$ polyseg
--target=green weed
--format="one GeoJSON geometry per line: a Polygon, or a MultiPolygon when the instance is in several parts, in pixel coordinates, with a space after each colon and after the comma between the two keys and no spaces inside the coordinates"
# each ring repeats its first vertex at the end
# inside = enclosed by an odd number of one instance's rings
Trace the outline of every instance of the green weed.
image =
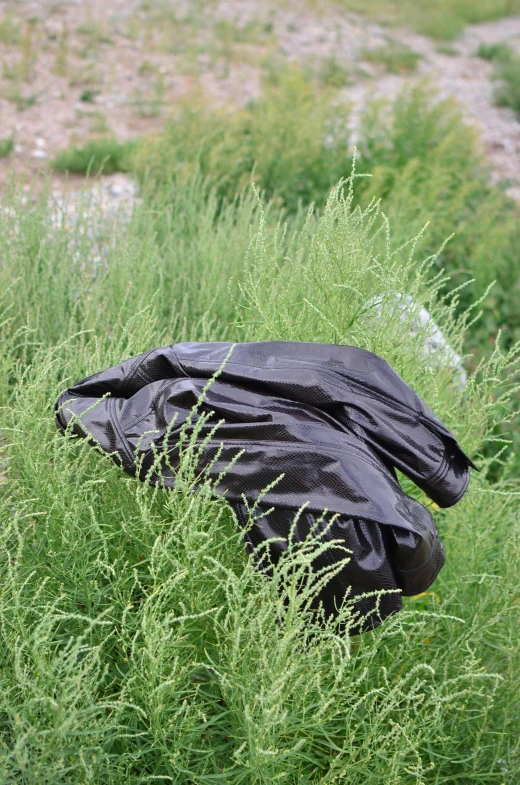
{"type": "Polygon", "coordinates": [[[338,88],[344,87],[352,83],[353,75],[356,69],[353,64],[347,64],[338,60],[337,56],[330,56],[321,59],[317,67],[313,69],[316,77],[321,84],[327,87],[338,88]]]}
{"type": "Polygon", "coordinates": [[[94,103],[96,98],[100,94],[100,90],[96,90],[91,88],[87,88],[81,92],[80,97],[80,101],[88,103],[94,103]]]}
{"type": "MultiPolygon", "coordinates": [[[[520,320],[511,293],[518,291],[517,252],[519,240],[518,207],[499,189],[489,184],[489,172],[479,150],[475,132],[465,125],[458,109],[451,101],[435,102],[434,93],[424,84],[399,96],[394,104],[374,102],[366,109],[358,141],[361,171],[372,176],[359,184],[356,193],[365,205],[373,198],[381,198],[384,211],[392,218],[395,245],[399,246],[410,230],[418,232],[431,220],[424,239],[428,253],[435,253],[447,237],[454,235],[437,259],[436,265],[449,271],[454,286],[469,285],[460,292],[461,308],[483,295],[494,280],[493,293],[486,301],[480,327],[473,332],[476,343],[486,343],[503,328],[510,342],[520,335],[520,320]]],[[[269,84],[262,98],[236,114],[208,110],[192,96],[162,137],[149,140],[137,148],[133,162],[141,179],[154,189],[173,188],[173,182],[198,169],[216,184],[219,194],[233,199],[253,178],[267,196],[276,198],[293,214],[300,205],[323,204],[323,195],[334,181],[349,173],[351,148],[347,108],[338,104],[334,92],[319,92],[300,73],[279,71],[277,83],[269,84]]]]}
{"type": "Polygon", "coordinates": [[[91,45],[96,46],[102,44],[112,44],[113,40],[106,25],[100,22],[89,19],[76,28],[76,32],[88,40],[91,45]]]}
{"type": "Polygon", "coordinates": [[[0,18],[0,43],[7,45],[14,46],[18,45],[21,41],[21,26],[18,20],[15,19],[10,9],[7,9],[2,18],[0,18]]]}
{"type": "Polygon", "coordinates": [[[2,97],[15,104],[18,111],[23,111],[37,104],[41,94],[39,93],[27,93],[25,89],[18,83],[5,87],[1,92],[2,97]]]}
{"type": "Polygon", "coordinates": [[[14,138],[12,135],[4,138],[0,138],[0,158],[5,157],[10,154],[14,147],[14,138]]]}
{"type": "Polygon", "coordinates": [[[132,97],[130,101],[134,115],[141,117],[158,117],[161,113],[166,103],[165,97],[166,95],[166,83],[163,74],[158,73],[153,83],[145,88],[137,87],[133,90],[132,97]]]}
{"type": "Polygon", "coordinates": [[[449,56],[454,57],[459,55],[459,51],[453,45],[447,44],[438,44],[435,49],[437,53],[449,56]]]}
{"type": "Polygon", "coordinates": [[[395,244],[399,245],[411,228],[418,231],[431,219],[432,223],[425,231],[425,249],[434,254],[448,236],[455,234],[443,249],[436,263],[439,269],[443,268],[451,275],[451,285],[459,286],[475,281],[460,292],[461,303],[466,307],[474,297],[480,297],[495,280],[492,293],[484,306],[484,318],[473,334],[477,342],[485,342],[502,327],[512,341],[520,334],[520,325],[511,295],[518,287],[516,252],[520,239],[518,231],[518,207],[498,189],[490,185],[488,171],[479,151],[476,134],[465,125],[456,106],[450,100],[433,104],[431,91],[422,85],[401,94],[392,108],[387,104],[373,104],[365,113],[359,144],[361,172],[371,172],[372,178],[361,183],[364,204],[374,197],[382,198],[383,210],[392,220],[395,244]]]}
{"type": "Polygon", "coordinates": [[[520,116],[520,56],[512,54],[509,58],[496,60],[495,75],[499,81],[499,85],[495,91],[495,101],[500,106],[506,106],[512,109],[520,116]]]}
{"type": "Polygon", "coordinates": [[[68,30],[65,26],[62,30],[58,40],[55,57],[55,62],[54,71],[59,76],[65,76],[68,71],[69,47],[69,34],[68,30]]]}
{"type": "Polygon", "coordinates": [[[421,57],[418,53],[414,52],[411,48],[396,41],[392,41],[372,49],[365,49],[361,54],[362,59],[385,68],[389,73],[408,73],[415,70],[421,57]]]}
{"type": "MultiPolygon", "coordinates": [[[[102,172],[108,174],[118,171],[128,171],[130,156],[135,146],[135,142],[126,142],[122,143],[111,137],[104,138],[94,139],[82,146],[74,146],[64,150],[56,156],[52,163],[52,168],[58,172],[70,172],[82,174],[98,174],[102,172]]],[[[107,123],[103,123],[103,129],[107,123]]]]}
{"type": "Polygon", "coordinates": [[[480,43],[475,55],[481,58],[495,62],[505,62],[510,60],[512,52],[509,46],[506,43],[500,42],[499,43],[491,44],[480,43]]]}

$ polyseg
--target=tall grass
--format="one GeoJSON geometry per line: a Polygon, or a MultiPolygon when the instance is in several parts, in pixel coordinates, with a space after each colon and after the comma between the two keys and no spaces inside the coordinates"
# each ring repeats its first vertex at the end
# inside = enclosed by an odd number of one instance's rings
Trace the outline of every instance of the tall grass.
{"type": "MultiPolygon", "coordinates": [[[[446,357],[424,355],[424,333],[413,335],[394,298],[399,291],[428,306],[456,349],[462,345],[466,320],[443,298],[414,242],[399,250],[380,240],[388,230],[376,205],[355,209],[352,191],[333,190],[322,216],[296,217],[284,233],[273,205],[264,212],[253,194],[229,205],[196,176],[176,185],[176,191],[137,208],[129,224],[100,247],[94,206],[77,225],[57,224],[44,201],[33,210],[13,196],[0,236],[2,300],[0,378],[1,406],[0,555],[0,783],[46,784],[175,782],[183,784],[330,783],[515,783],[520,773],[516,736],[520,664],[518,660],[518,484],[514,479],[492,488],[483,477],[474,478],[466,499],[450,511],[435,511],[449,560],[430,594],[406,601],[404,612],[353,643],[311,617],[305,607],[314,585],[295,595],[293,580],[306,575],[307,549],[288,553],[270,581],[257,573],[246,557],[230,510],[205,484],[199,493],[191,492],[190,449],[186,453],[177,490],[169,493],[134,482],[89,446],[56,434],[51,408],[58,392],[71,381],[149,347],[178,340],[263,339],[346,341],[381,353],[446,421],[474,456],[478,456],[509,395],[496,381],[514,372],[516,353],[503,357],[498,348],[461,392],[446,357]]],[[[484,476],[491,462],[481,457],[484,476]]],[[[406,489],[427,502],[408,482],[406,489]]]]}

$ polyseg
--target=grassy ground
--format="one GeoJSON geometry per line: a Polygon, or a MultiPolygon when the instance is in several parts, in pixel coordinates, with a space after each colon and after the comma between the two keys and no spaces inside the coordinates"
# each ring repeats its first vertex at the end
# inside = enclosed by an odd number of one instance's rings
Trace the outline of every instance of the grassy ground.
{"type": "MultiPolygon", "coordinates": [[[[498,378],[506,379],[516,358],[495,352],[460,391],[446,357],[427,358],[423,346],[428,327],[415,335],[394,300],[399,292],[427,305],[456,350],[461,348],[468,317],[456,315],[453,303],[443,300],[414,241],[401,250],[379,241],[388,229],[377,207],[356,208],[351,193],[334,191],[320,218],[296,212],[284,234],[275,202],[262,211],[253,193],[231,204],[220,198],[196,175],[186,175],[171,195],[160,188],[148,193],[126,228],[98,237],[87,209],[73,229],[52,219],[45,201],[31,209],[14,194],[0,229],[1,355],[0,604],[0,783],[15,784],[101,783],[105,785],[170,782],[186,784],[348,783],[354,785],[389,783],[517,783],[520,772],[517,728],[520,663],[518,659],[518,480],[505,478],[500,486],[489,486],[483,449],[504,409],[498,378]],[[58,392],[74,380],[147,348],[177,340],[264,339],[346,341],[377,352],[388,360],[448,424],[483,469],[463,502],[451,510],[435,512],[449,560],[430,594],[407,601],[403,614],[355,642],[343,639],[330,627],[322,629],[306,614],[303,597],[291,589],[295,572],[304,575],[309,553],[291,551],[270,582],[255,573],[245,556],[229,509],[206,488],[193,495],[189,449],[174,493],[155,491],[125,477],[107,458],[56,433],[51,409],[58,392]]],[[[406,490],[427,503],[416,488],[406,482],[406,490]]]]}
{"type": "Polygon", "coordinates": [[[497,19],[501,17],[517,15],[520,11],[519,0],[394,0],[390,2],[383,0],[338,0],[339,4],[346,9],[365,14],[384,23],[412,27],[421,33],[442,40],[451,40],[461,33],[466,25],[497,19]]]}

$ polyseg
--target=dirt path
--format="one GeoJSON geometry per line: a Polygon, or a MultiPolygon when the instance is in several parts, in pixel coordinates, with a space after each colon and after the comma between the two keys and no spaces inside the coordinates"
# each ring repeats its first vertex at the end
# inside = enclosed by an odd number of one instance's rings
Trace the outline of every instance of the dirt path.
{"type": "MultiPolygon", "coordinates": [[[[0,2],[0,139],[13,135],[16,147],[10,155],[0,159],[0,180],[5,182],[10,171],[27,174],[27,191],[59,149],[97,135],[113,134],[121,140],[160,130],[173,104],[196,87],[212,101],[243,104],[260,93],[262,72],[277,68],[282,58],[298,61],[303,67],[344,69],[350,74],[349,85],[342,89],[342,96],[353,103],[353,127],[368,95],[394,96],[405,82],[428,76],[442,95],[453,95],[481,131],[482,143],[492,165],[494,179],[508,179],[511,194],[520,200],[520,123],[511,110],[493,106],[492,65],[474,55],[479,43],[506,42],[520,50],[520,17],[470,27],[448,50],[413,32],[388,30],[352,14],[340,13],[332,7],[312,10],[301,0],[292,0],[277,4],[269,0],[195,0],[158,5],[137,0],[104,0],[56,2],[0,2]],[[405,43],[422,57],[414,74],[390,74],[367,60],[365,53],[386,43],[389,38],[405,43]]],[[[53,186],[58,192],[66,189],[65,178],[53,174],[53,186]]],[[[73,179],[68,183],[74,187],[82,181],[73,179]]],[[[122,183],[116,181],[116,199],[122,183]]]]}

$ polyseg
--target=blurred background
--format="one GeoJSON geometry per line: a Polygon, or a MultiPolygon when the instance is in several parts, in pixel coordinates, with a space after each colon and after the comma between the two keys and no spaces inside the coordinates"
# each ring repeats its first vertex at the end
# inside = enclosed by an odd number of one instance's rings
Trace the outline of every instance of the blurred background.
{"type": "Polygon", "coordinates": [[[515,112],[520,110],[520,66],[516,58],[520,41],[520,3],[516,0],[303,0],[189,0],[61,0],[40,2],[1,0],[0,5],[0,177],[4,186],[11,171],[27,173],[29,190],[40,172],[50,173],[56,189],[65,187],[61,171],[84,174],[90,163],[91,175],[101,168],[105,174],[133,168],[123,142],[134,143],[158,135],[181,104],[236,112],[256,101],[291,64],[318,95],[334,93],[333,105],[349,109],[350,144],[356,141],[362,109],[375,96],[394,98],[403,86],[427,77],[442,97],[454,96],[467,120],[478,127],[483,148],[491,164],[491,178],[507,182],[507,190],[515,197],[520,196],[520,127],[515,112]],[[92,144],[82,155],[71,150],[92,144]]]}

